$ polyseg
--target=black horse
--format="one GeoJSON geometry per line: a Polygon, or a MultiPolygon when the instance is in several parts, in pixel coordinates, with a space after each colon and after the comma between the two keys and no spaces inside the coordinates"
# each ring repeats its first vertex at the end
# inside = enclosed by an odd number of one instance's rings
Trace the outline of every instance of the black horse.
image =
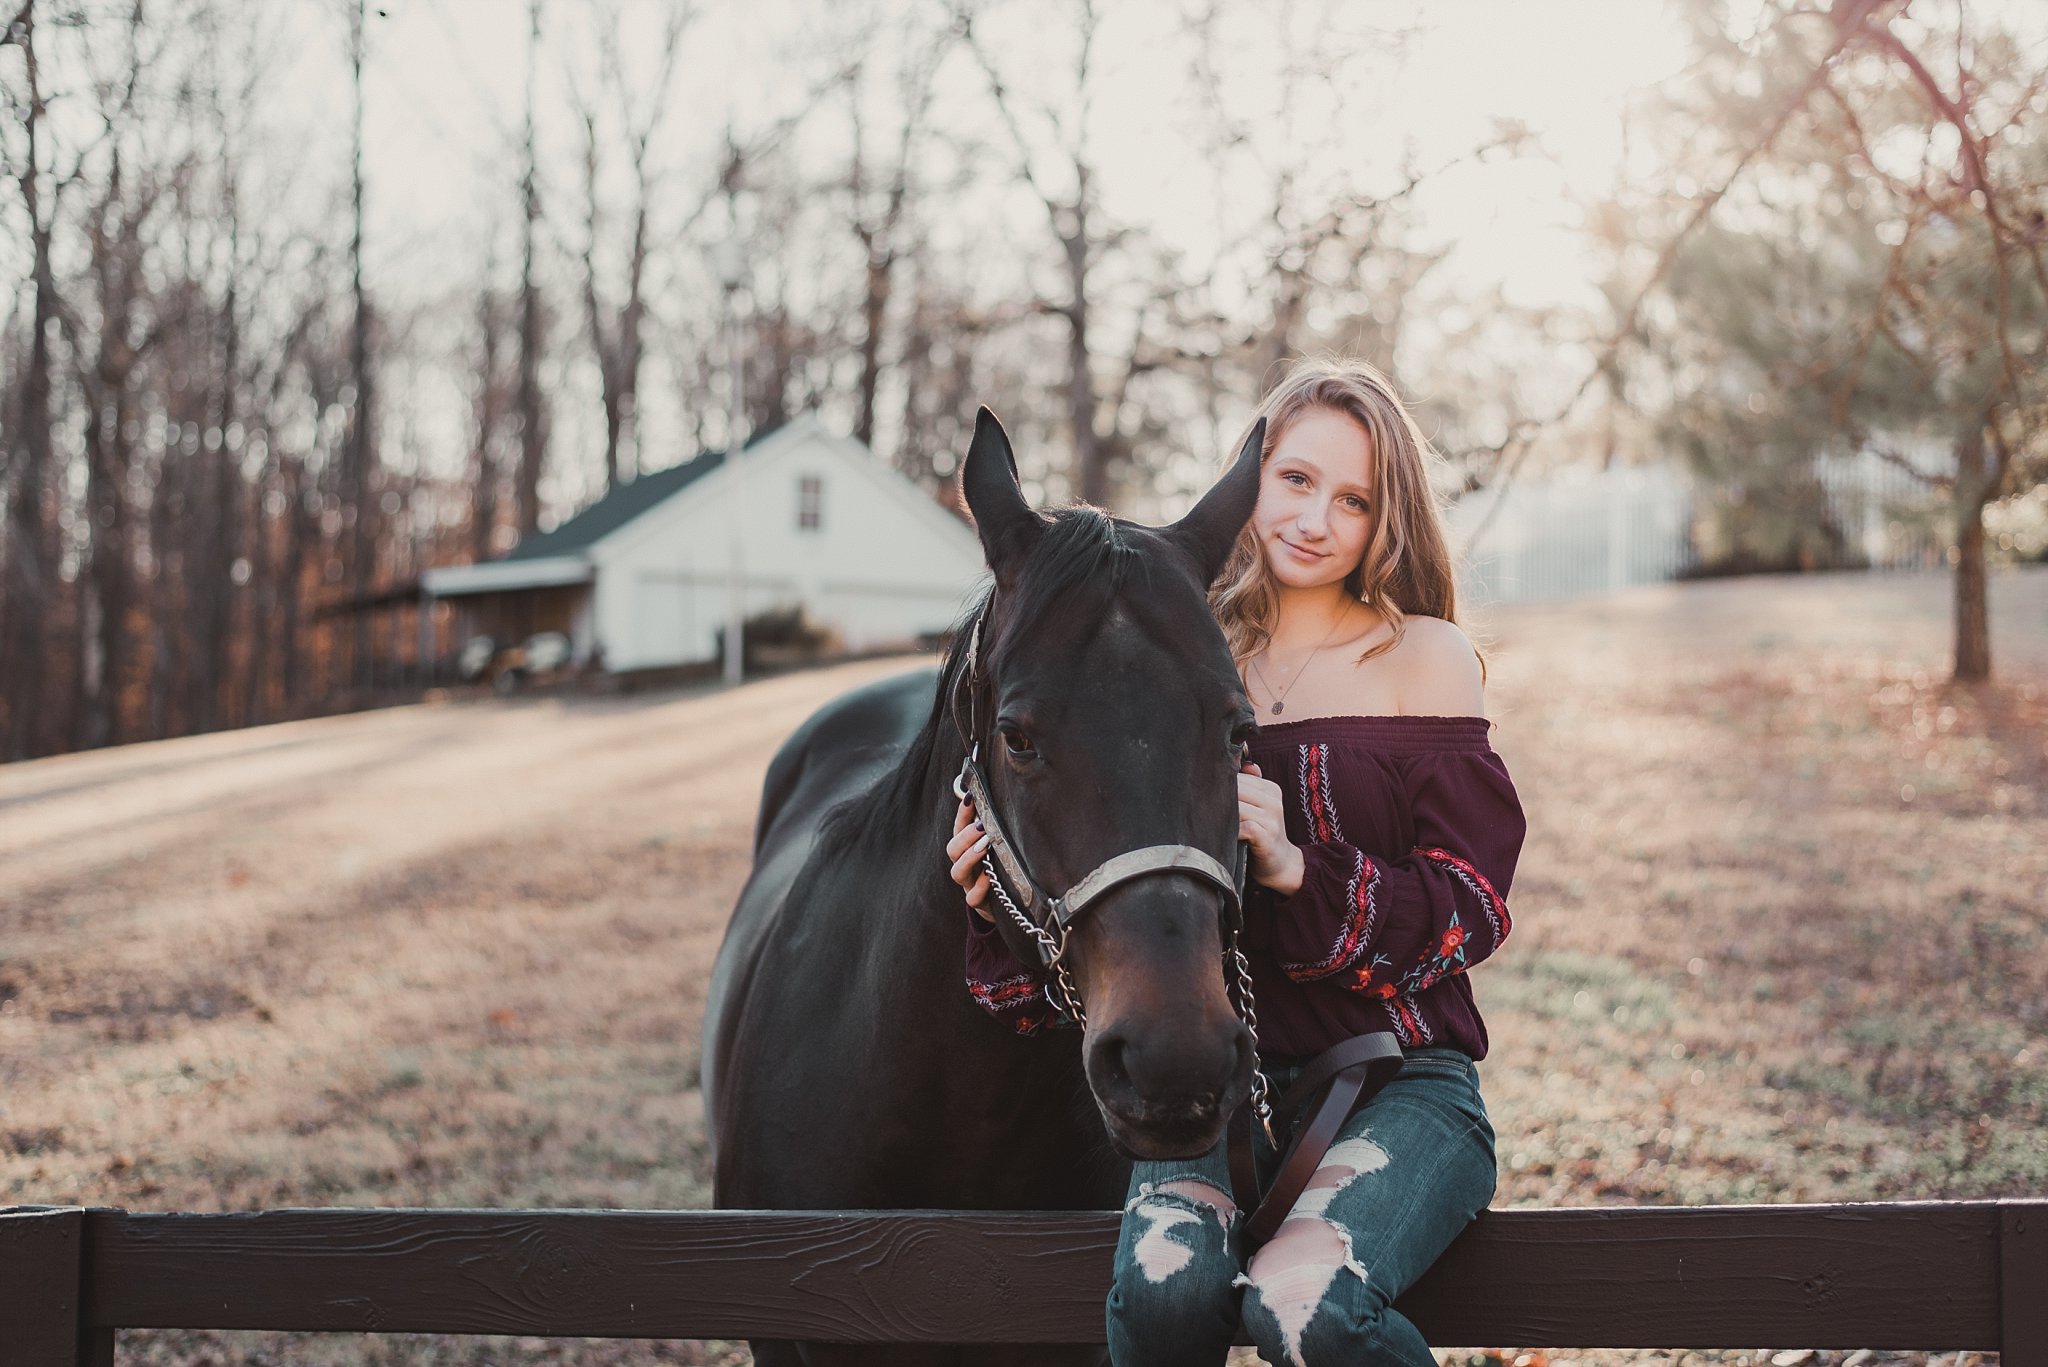
{"type": "MultiPolygon", "coordinates": [[[[766,778],[753,867],[716,960],[707,1011],[702,1076],[721,1208],[1105,1209],[1122,1205],[1130,1158],[1188,1157],[1211,1149],[1251,1085],[1254,1046],[1226,991],[1221,928],[1231,894],[1195,877],[1148,875],[1106,891],[1075,925],[1066,957],[1087,1026],[1023,1039],[985,1014],[964,990],[962,892],[948,878],[942,851],[956,806],[952,784],[974,742],[1000,819],[1039,887],[1061,892],[1114,855],[1156,845],[1187,845],[1229,864],[1237,826],[1234,781],[1253,716],[1205,594],[1257,499],[1260,433],[1255,432],[1231,470],[1179,524],[1147,529],[1083,507],[1040,516],[1023,501],[1007,436],[983,409],[962,476],[994,583],[938,673],[919,672],[860,689],[812,716],[776,754],[766,778]]],[[[756,1343],[756,1362],[953,1363],[955,1352],[756,1343]]],[[[974,1362],[1100,1362],[1099,1349],[978,1349],[974,1362]]],[[[998,917],[1012,948],[1029,963],[1038,953],[1023,927],[998,917]]]]}

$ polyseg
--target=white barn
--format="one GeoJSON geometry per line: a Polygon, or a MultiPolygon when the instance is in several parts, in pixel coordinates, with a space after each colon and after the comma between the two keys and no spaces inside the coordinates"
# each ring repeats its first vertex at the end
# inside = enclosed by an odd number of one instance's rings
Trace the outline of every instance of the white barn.
{"type": "Polygon", "coordinates": [[[713,660],[728,613],[736,552],[746,615],[801,605],[812,621],[832,629],[849,652],[907,646],[950,628],[985,569],[974,531],[856,440],[833,433],[808,414],[746,444],[735,461],[716,451],[625,484],[555,529],[527,538],[500,560],[427,571],[420,586],[429,600],[460,600],[477,628],[510,640],[549,630],[568,635],[574,663],[598,662],[613,672],[675,667],[713,660]]]}

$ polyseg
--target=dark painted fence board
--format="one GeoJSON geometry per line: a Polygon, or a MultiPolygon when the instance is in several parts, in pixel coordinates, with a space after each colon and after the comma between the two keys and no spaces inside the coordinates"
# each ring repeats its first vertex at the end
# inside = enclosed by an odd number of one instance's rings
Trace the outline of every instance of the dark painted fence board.
{"type": "Polygon", "coordinates": [[[2001,1316],[2003,1339],[2002,1367],[2048,1367],[2048,1202],[2007,1203],[2001,1211],[2000,1243],[2001,1255],[2001,1316]]]}
{"type": "Polygon", "coordinates": [[[95,1307],[98,1323],[132,1327],[272,1328],[679,1338],[768,1336],[883,1342],[1099,1341],[1115,1216],[674,1212],[483,1212],[305,1210],[239,1215],[145,1215],[93,1212],[105,1235],[95,1241],[92,1276],[107,1292],[95,1307]]]}
{"type": "MultiPolygon", "coordinates": [[[[485,1212],[309,1210],[232,1215],[157,1215],[91,1211],[88,1257],[98,1326],[354,1330],[648,1337],[785,1337],[877,1342],[1102,1342],[1102,1305],[1117,1222],[1113,1214],[690,1212],[485,1212]]],[[[1484,1214],[1403,1303],[1434,1343],[1657,1348],[1763,1346],[1994,1349],[2000,1346],[2001,1304],[2011,1325],[2013,1257],[2001,1262],[2002,1232],[2017,1211],[2037,1228],[2048,1219],[2048,1201],[1825,1206],[1512,1210],[1484,1214]]]]}
{"type": "Polygon", "coordinates": [[[0,1367],[79,1367],[80,1283],[85,1214],[81,1209],[21,1209],[0,1211],[0,1367]]]}
{"type": "Polygon", "coordinates": [[[1745,1347],[1996,1348],[1998,1341],[1997,1206],[1989,1202],[1819,1206],[1589,1209],[1485,1212],[1401,1304],[1432,1343],[1544,1345],[1574,1347],[1745,1347]]]}

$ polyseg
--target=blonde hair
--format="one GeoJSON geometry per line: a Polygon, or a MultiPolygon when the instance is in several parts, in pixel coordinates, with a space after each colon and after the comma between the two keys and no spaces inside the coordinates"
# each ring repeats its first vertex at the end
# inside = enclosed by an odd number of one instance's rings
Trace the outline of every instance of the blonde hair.
{"type": "MultiPolygon", "coordinates": [[[[1260,404],[1256,415],[1268,420],[1260,460],[1266,460],[1291,424],[1310,411],[1325,410],[1353,418],[1370,439],[1373,499],[1372,526],[1361,560],[1344,579],[1344,590],[1381,613],[1394,628],[1390,637],[1360,655],[1360,663],[1392,650],[1401,642],[1409,613],[1456,621],[1455,575],[1438,504],[1428,476],[1429,463],[1440,460],[1387,378],[1372,365],[1359,360],[1320,356],[1296,361],[1260,404]]],[[[1239,669],[1268,645],[1279,601],[1269,566],[1253,524],[1248,521],[1210,595],[1210,604],[1239,669]]]]}

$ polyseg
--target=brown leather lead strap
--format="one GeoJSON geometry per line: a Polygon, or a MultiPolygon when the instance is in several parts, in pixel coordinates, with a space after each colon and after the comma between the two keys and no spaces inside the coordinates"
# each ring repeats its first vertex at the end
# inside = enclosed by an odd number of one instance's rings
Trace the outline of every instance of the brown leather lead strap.
{"type": "Polygon", "coordinates": [[[1281,1116],[1292,1114],[1314,1099],[1314,1110],[1295,1126],[1272,1184],[1262,1194],[1257,1179],[1253,1128],[1256,1124],[1247,1102],[1234,1117],[1229,1130],[1228,1155],[1233,1195],[1248,1217],[1244,1229],[1244,1250],[1248,1255],[1269,1240],[1303,1193],[1344,1123],[1401,1070],[1405,1057],[1391,1032],[1376,1032],[1347,1039],[1312,1060],[1276,1107],[1281,1116]]]}

